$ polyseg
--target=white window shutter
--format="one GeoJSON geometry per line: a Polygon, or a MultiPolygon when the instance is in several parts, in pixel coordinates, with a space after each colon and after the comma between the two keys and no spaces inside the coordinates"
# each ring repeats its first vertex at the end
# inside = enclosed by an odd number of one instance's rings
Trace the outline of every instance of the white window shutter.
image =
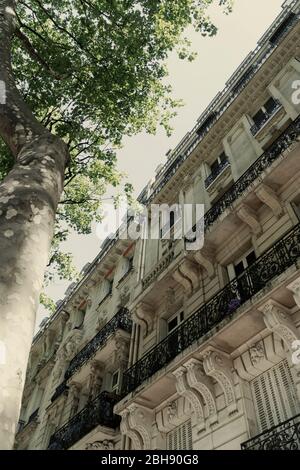
{"type": "Polygon", "coordinates": [[[177,427],[173,430],[167,434],[167,450],[192,450],[192,426],[190,420],[177,427]]]}
{"type": "Polygon", "coordinates": [[[252,394],[258,422],[259,432],[262,432],[290,418],[296,414],[297,405],[296,404],[296,395],[294,389],[294,385],[290,370],[287,361],[285,360],[274,367],[257,377],[251,382],[252,394]]]}

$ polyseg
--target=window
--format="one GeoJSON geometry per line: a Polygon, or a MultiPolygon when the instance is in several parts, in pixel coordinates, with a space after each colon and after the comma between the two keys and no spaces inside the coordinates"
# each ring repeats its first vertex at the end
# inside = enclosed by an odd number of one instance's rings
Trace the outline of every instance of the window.
{"type": "Polygon", "coordinates": [[[227,160],[227,156],[226,156],[225,152],[222,152],[218,158],[210,165],[210,169],[211,173],[213,173],[217,172],[221,164],[225,162],[227,160]]]}
{"type": "Polygon", "coordinates": [[[251,251],[240,260],[234,264],[234,269],[236,277],[237,276],[241,275],[244,271],[256,261],[256,256],[254,251],[251,251]]]}
{"type": "Polygon", "coordinates": [[[182,310],[180,313],[176,314],[177,315],[170,317],[172,318],[168,320],[168,333],[169,333],[173,330],[181,323],[184,321],[184,313],[182,310]]]}
{"type": "Polygon", "coordinates": [[[256,412],[259,432],[265,431],[292,417],[296,414],[296,396],[294,384],[286,359],[274,367],[254,379],[251,383],[251,388],[253,397],[254,405],[256,412]]]}
{"type": "Polygon", "coordinates": [[[278,107],[279,106],[279,102],[272,97],[270,97],[259,110],[252,118],[255,125],[255,130],[253,127],[253,132],[258,132],[258,131],[263,125],[272,115],[278,107]]]}
{"type": "Polygon", "coordinates": [[[112,376],[111,383],[111,390],[115,392],[117,392],[119,388],[120,371],[119,370],[115,372],[114,372],[112,376]]]}
{"type": "Polygon", "coordinates": [[[172,431],[167,434],[167,450],[192,450],[192,429],[191,420],[190,420],[179,426],[172,431]]]}

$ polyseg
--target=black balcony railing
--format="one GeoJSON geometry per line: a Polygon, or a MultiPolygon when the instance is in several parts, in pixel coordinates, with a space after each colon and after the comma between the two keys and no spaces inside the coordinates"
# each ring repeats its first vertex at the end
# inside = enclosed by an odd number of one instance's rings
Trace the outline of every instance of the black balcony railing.
{"type": "Polygon", "coordinates": [[[113,407],[121,397],[107,392],[103,392],[92,401],[84,408],[51,436],[48,448],[50,450],[61,450],[69,448],[97,426],[99,425],[115,429],[119,426],[120,420],[121,418],[113,413],[113,407]]]}
{"type": "Polygon", "coordinates": [[[19,433],[23,431],[23,429],[27,428],[31,423],[35,423],[35,426],[38,422],[38,416],[39,408],[38,408],[31,414],[26,422],[23,420],[18,421],[19,427],[17,432],[19,433]]]}
{"type": "Polygon", "coordinates": [[[30,424],[28,423],[32,422],[37,419],[39,410],[39,408],[37,408],[30,416],[28,419],[27,424],[30,424]]]}
{"type": "Polygon", "coordinates": [[[54,393],[52,397],[51,398],[51,402],[54,402],[57,398],[63,394],[63,393],[68,391],[68,387],[65,379],[61,384],[59,384],[54,393]]]}
{"type": "Polygon", "coordinates": [[[185,145],[184,151],[175,158],[174,162],[168,162],[161,174],[160,180],[153,190],[148,199],[148,204],[159,193],[177,171],[184,161],[188,158],[199,143],[207,134],[214,125],[226,111],[238,95],[248,84],[273,51],[278,44],[289,32],[299,20],[298,14],[289,14],[274,31],[272,35],[270,34],[268,48],[264,46],[265,44],[262,40],[258,45],[255,51],[251,54],[247,58],[240,67],[239,71],[244,70],[240,77],[234,82],[236,73],[230,80],[223,91],[217,95],[193,130],[190,133],[191,137],[189,143],[185,145]],[[255,62],[251,64],[254,57],[263,46],[265,50],[260,55],[255,62]]]}
{"type": "Polygon", "coordinates": [[[277,100],[274,100],[274,107],[267,112],[264,113],[264,117],[257,123],[252,126],[250,130],[253,135],[255,136],[262,128],[275,114],[278,110],[282,108],[282,104],[277,100]]]}
{"type": "Polygon", "coordinates": [[[179,354],[202,337],[223,320],[230,317],[239,307],[266,286],[266,284],[296,262],[300,256],[300,223],[270,248],[239,276],[233,280],[188,318],[162,341],[148,352],[130,368],[126,371],[123,377],[123,387],[122,392],[126,394],[132,391],[148,378],[165,366],[179,354]]]}
{"type": "Polygon", "coordinates": [[[122,307],[115,316],[100,330],[84,348],[80,350],[76,356],[72,359],[68,368],[65,374],[65,380],[69,379],[77,370],[93,356],[94,356],[96,352],[104,346],[108,338],[119,329],[121,329],[127,332],[131,332],[132,322],[128,309],[122,307]]]}
{"type": "MultiPolygon", "coordinates": [[[[253,163],[246,171],[224,194],[205,214],[205,229],[211,226],[226,209],[231,206],[258,177],[265,170],[272,165],[273,162],[281,155],[283,151],[289,148],[293,143],[297,141],[300,134],[300,117],[298,117],[273,143],[266,152],[253,163]]],[[[195,232],[196,227],[192,228],[195,232]]]]}
{"type": "Polygon", "coordinates": [[[119,329],[123,330],[130,333],[132,328],[132,321],[128,309],[122,307],[114,317],[98,332],[84,348],[80,350],[76,356],[71,361],[65,373],[64,380],[56,389],[50,401],[53,402],[61,395],[68,390],[67,381],[70,377],[86,363],[89,359],[95,355],[98,350],[104,347],[109,337],[119,329]]]}
{"type": "Polygon", "coordinates": [[[214,171],[212,171],[210,175],[206,178],[205,183],[205,187],[208,188],[216,179],[223,171],[226,168],[231,164],[227,158],[223,160],[214,171]]]}
{"type": "Polygon", "coordinates": [[[300,450],[300,415],[298,415],[256,436],[241,444],[241,449],[244,450],[300,450]]]}

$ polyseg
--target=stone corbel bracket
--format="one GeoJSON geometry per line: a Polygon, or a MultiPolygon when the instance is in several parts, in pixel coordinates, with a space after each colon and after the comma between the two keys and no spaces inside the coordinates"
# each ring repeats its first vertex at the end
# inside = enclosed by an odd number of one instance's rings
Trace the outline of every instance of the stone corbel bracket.
{"type": "Polygon", "coordinates": [[[153,330],[154,326],[154,320],[155,312],[153,308],[148,304],[144,302],[142,302],[137,305],[135,309],[132,313],[133,319],[136,323],[140,325],[144,333],[144,337],[145,337],[150,334],[153,330]]]}
{"type": "Polygon", "coordinates": [[[133,403],[128,406],[126,410],[120,413],[122,417],[121,426],[121,430],[123,434],[125,434],[133,440],[134,446],[136,450],[151,450],[152,430],[152,426],[154,419],[154,415],[152,410],[139,404],[133,403]]]}
{"type": "Polygon", "coordinates": [[[214,387],[211,378],[207,377],[204,370],[202,362],[194,358],[192,358],[184,364],[187,370],[187,380],[190,387],[198,391],[202,397],[206,406],[208,416],[207,417],[210,424],[214,424],[218,422],[217,409],[215,397],[214,387]]]}
{"type": "Polygon", "coordinates": [[[181,366],[172,373],[176,378],[176,389],[178,393],[189,401],[194,412],[197,424],[197,431],[200,432],[204,431],[206,428],[204,414],[203,406],[201,396],[197,390],[191,388],[187,380],[187,371],[185,367],[181,366]]]}
{"type": "Polygon", "coordinates": [[[283,207],[281,202],[275,191],[270,187],[265,184],[261,184],[257,190],[255,192],[256,196],[266,205],[272,210],[273,214],[277,217],[281,216],[283,212],[283,207]]]}
{"type": "Polygon", "coordinates": [[[215,251],[213,246],[212,245],[208,245],[206,244],[202,249],[194,253],[194,258],[197,263],[206,271],[210,279],[213,279],[215,272],[214,264],[215,262],[215,251]]]}
{"type": "Polygon", "coordinates": [[[297,306],[300,308],[300,276],[299,278],[295,280],[290,284],[287,287],[287,289],[291,291],[293,294],[294,299],[297,306]]]}
{"type": "Polygon", "coordinates": [[[240,378],[246,381],[251,381],[257,376],[271,368],[275,364],[280,362],[287,357],[285,347],[280,337],[272,333],[270,335],[250,346],[249,349],[244,352],[234,360],[234,366],[240,378]]]}
{"type": "Polygon", "coordinates": [[[209,376],[216,380],[220,386],[224,394],[225,398],[225,402],[228,410],[228,414],[231,415],[237,411],[237,402],[235,394],[235,389],[233,379],[233,365],[231,360],[222,353],[218,351],[210,350],[205,356],[203,361],[203,365],[205,373],[209,376]]]}
{"type": "Polygon", "coordinates": [[[182,424],[191,416],[191,406],[189,401],[184,397],[182,396],[177,399],[171,402],[161,410],[156,413],[156,421],[159,432],[166,434],[182,424]]]}
{"type": "Polygon", "coordinates": [[[190,295],[196,290],[199,285],[199,278],[197,264],[192,261],[186,258],[176,269],[173,273],[173,277],[175,281],[182,285],[186,293],[190,295]]]}
{"type": "Polygon", "coordinates": [[[249,226],[251,231],[254,235],[258,235],[262,233],[262,228],[260,223],[254,210],[245,204],[242,204],[237,211],[237,215],[245,224],[249,226]]]}
{"type": "Polygon", "coordinates": [[[120,426],[121,434],[126,436],[131,439],[132,442],[135,450],[142,450],[143,446],[142,439],[138,432],[130,428],[129,418],[130,414],[128,410],[126,409],[119,413],[122,419],[121,422],[120,426]]]}
{"type": "Polygon", "coordinates": [[[274,300],[270,299],[265,304],[261,306],[258,310],[262,312],[264,316],[264,321],[266,326],[269,330],[277,334],[284,342],[288,348],[290,352],[293,352],[293,343],[300,339],[300,335],[298,330],[290,315],[289,309],[288,309],[279,303],[274,300]]]}

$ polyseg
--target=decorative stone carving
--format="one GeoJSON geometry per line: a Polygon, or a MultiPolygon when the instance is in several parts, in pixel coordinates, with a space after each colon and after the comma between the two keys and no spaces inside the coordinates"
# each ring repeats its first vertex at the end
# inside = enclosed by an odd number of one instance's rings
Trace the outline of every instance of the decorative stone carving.
{"type": "Polygon", "coordinates": [[[151,450],[151,438],[153,418],[153,411],[146,407],[135,403],[134,403],[130,405],[129,404],[128,408],[120,413],[122,417],[121,426],[121,430],[122,434],[125,434],[132,439],[135,449],[138,450],[142,449],[145,450],[151,450]]]}
{"type": "Polygon", "coordinates": [[[58,330],[58,335],[57,335],[54,347],[54,350],[57,351],[63,339],[63,337],[67,322],[68,321],[70,316],[68,312],[64,311],[62,311],[60,315],[58,330]]]}
{"type": "Polygon", "coordinates": [[[91,400],[99,394],[102,386],[103,379],[101,375],[103,368],[103,366],[99,361],[93,360],[90,365],[90,371],[88,379],[88,387],[89,395],[88,399],[91,400]]]}
{"type": "Polygon", "coordinates": [[[233,367],[231,360],[221,353],[217,351],[210,351],[204,356],[203,366],[206,374],[210,376],[216,380],[219,384],[223,391],[225,397],[225,401],[228,411],[229,415],[237,411],[237,405],[234,387],[232,371],[233,367]]]}
{"type": "Polygon", "coordinates": [[[261,360],[265,358],[265,354],[264,345],[262,341],[258,342],[254,345],[250,347],[249,352],[252,364],[255,365],[262,361],[261,360]]]}
{"type": "Polygon", "coordinates": [[[189,400],[182,396],[175,400],[174,400],[156,414],[156,421],[158,429],[161,433],[167,433],[171,431],[185,422],[191,415],[192,409],[189,400]]]}
{"type": "Polygon", "coordinates": [[[180,273],[186,278],[189,279],[192,286],[192,291],[196,290],[199,284],[199,275],[198,271],[197,264],[188,259],[186,259],[180,264],[179,269],[180,273]]]}
{"type": "Polygon", "coordinates": [[[115,365],[118,366],[126,366],[128,362],[129,350],[129,340],[121,336],[117,336],[115,342],[115,365]]]}
{"type": "Polygon", "coordinates": [[[259,309],[264,315],[264,319],[266,326],[270,331],[274,332],[279,335],[288,347],[290,351],[293,351],[292,346],[293,342],[299,339],[300,337],[298,330],[291,317],[288,309],[274,300],[270,299],[261,307],[259,309]]]}
{"type": "Polygon", "coordinates": [[[73,382],[69,384],[69,388],[68,397],[71,404],[70,413],[70,417],[72,417],[77,413],[79,405],[80,397],[81,385],[77,383],[73,382]]]}
{"type": "Polygon", "coordinates": [[[130,298],[130,290],[128,285],[126,285],[122,287],[119,294],[120,304],[121,306],[125,306],[129,300],[130,298]]]}
{"type": "Polygon", "coordinates": [[[100,331],[105,325],[107,323],[108,313],[105,309],[102,313],[101,311],[101,316],[98,318],[96,326],[96,331],[100,331]]]}
{"type": "Polygon", "coordinates": [[[281,361],[286,357],[286,353],[282,339],[278,336],[272,333],[261,341],[252,346],[238,357],[234,361],[234,367],[240,377],[244,380],[249,381],[271,368],[275,364],[281,361]]]}
{"type": "Polygon", "coordinates": [[[144,302],[140,302],[136,307],[133,313],[133,317],[136,322],[137,323],[141,326],[144,333],[144,337],[145,337],[153,331],[154,323],[154,317],[155,313],[153,307],[148,304],[144,302]]]}
{"type": "Polygon", "coordinates": [[[279,217],[282,213],[283,212],[283,208],[281,203],[278,197],[273,189],[265,184],[261,184],[257,190],[255,192],[258,198],[272,210],[275,216],[279,217]]]}
{"type": "Polygon", "coordinates": [[[131,439],[133,446],[135,450],[142,450],[143,448],[143,444],[142,439],[138,432],[133,429],[131,429],[129,421],[130,412],[126,409],[119,413],[122,419],[121,422],[120,426],[121,434],[127,436],[131,439]]]}
{"type": "Polygon", "coordinates": [[[102,441],[96,441],[91,443],[87,443],[85,449],[86,450],[114,450],[114,442],[109,440],[104,440],[102,441]]]}
{"type": "Polygon", "coordinates": [[[198,432],[205,430],[204,412],[200,394],[195,390],[190,387],[187,380],[187,370],[182,366],[173,372],[173,373],[176,378],[176,388],[178,393],[189,401],[195,414],[196,420],[198,424],[197,429],[198,427],[198,432]]]}
{"type": "Polygon", "coordinates": [[[173,273],[172,276],[174,280],[183,286],[185,292],[189,295],[191,295],[193,290],[193,287],[191,281],[183,275],[179,269],[178,267],[173,273]]]}
{"type": "Polygon", "coordinates": [[[297,306],[300,308],[300,276],[299,278],[295,280],[290,284],[287,287],[287,289],[291,291],[293,294],[294,299],[297,306]]]}
{"type": "Polygon", "coordinates": [[[184,364],[187,370],[187,380],[190,386],[199,392],[202,397],[207,408],[208,417],[210,424],[214,424],[218,421],[217,410],[215,398],[214,387],[212,382],[210,378],[206,376],[203,365],[199,360],[192,358],[184,364]]]}
{"type": "Polygon", "coordinates": [[[237,211],[238,216],[244,223],[250,227],[252,233],[256,235],[259,235],[262,231],[261,225],[259,222],[255,212],[250,207],[243,203],[237,211]]]}
{"type": "Polygon", "coordinates": [[[211,279],[213,278],[215,274],[214,261],[215,255],[215,251],[212,245],[205,244],[205,246],[200,250],[194,253],[194,258],[199,265],[203,268],[204,268],[208,275],[211,279]]]}

